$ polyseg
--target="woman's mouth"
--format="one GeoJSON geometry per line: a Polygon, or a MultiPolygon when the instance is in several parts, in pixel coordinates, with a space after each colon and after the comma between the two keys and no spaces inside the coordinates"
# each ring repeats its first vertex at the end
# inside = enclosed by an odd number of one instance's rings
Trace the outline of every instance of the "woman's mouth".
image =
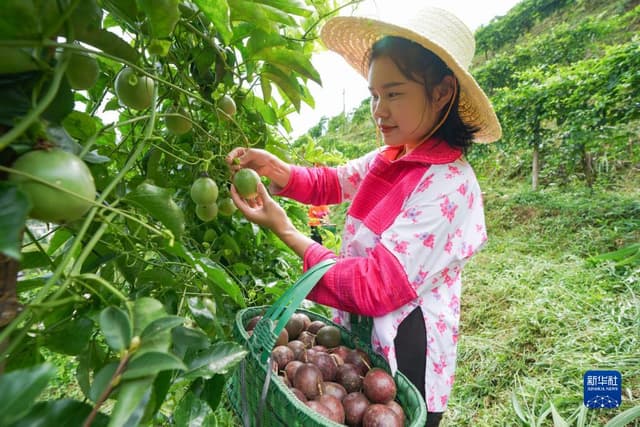
{"type": "Polygon", "coordinates": [[[379,128],[381,133],[386,134],[390,133],[392,131],[396,128],[396,126],[380,125],[379,128]]]}

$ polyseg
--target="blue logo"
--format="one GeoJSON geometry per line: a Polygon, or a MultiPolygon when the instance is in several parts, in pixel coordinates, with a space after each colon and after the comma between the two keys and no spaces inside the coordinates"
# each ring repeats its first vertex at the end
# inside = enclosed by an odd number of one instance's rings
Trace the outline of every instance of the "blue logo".
{"type": "Polygon", "coordinates": [[[620,372],[613,370],[590,370],[585,373],[583,379],[584,392],[583,396],[584,405],[588,408],[593,409],[616,408],[620,406],[622,399],[622,377],[620,372]]]}

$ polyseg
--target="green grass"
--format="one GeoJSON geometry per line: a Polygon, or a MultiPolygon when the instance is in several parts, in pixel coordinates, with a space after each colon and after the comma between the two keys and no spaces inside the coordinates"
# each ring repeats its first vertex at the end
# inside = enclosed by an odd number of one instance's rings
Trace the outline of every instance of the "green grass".
{"type": "Polygon", "coordinates": [[[595,264],[587,262],[588,257],[640,241],[640,204],[637,193],[587,192],[580,190],[547,190],[535,193],[521,188],[506,188],[484,184],[489,239],[487,246],[469,262],[465,270],[458,366],[455,385],[443,426],[480,426],[554,425],[550,414],[538,421],[525,423],[517,416],[512,397],[516,398],[526,418],[539,418],[552,404],[566,420],[575,414],[582,402],[582,382],[584,372],[590,369],[618,369],[623,375],[623,405],[620,409],[587,412],[585,426],[601,426],[623,410],[640,404],[640,266],[634,265],[621,269],[610,263],[595,264]]]}

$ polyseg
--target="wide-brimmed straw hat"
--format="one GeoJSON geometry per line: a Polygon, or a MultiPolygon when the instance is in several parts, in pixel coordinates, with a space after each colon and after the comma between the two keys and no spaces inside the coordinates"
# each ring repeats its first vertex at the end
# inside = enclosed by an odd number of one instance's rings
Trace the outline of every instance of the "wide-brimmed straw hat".
{"type": "Polygon", "coordinates": [[[458,80],[460,89],[459,114],[464,123],[474,126],[480,129],[473,135],[476,143],[491,143],[501,138],[501,126],[489,99],[468,71],[475,52],[475,39],[469,28],[453,14],[443,9],[432,7],[427,7],[419,10],[409,11],[402,17],[386,20],[361,16],[341,16],[330,19],[321,29],[321,38],[327,48],[338,53],[357,71],[367,79],[368,56],[373,43],[386,36],[395,36],[405,38],[417,43],[436,54],[452,71],[458,80]]]}

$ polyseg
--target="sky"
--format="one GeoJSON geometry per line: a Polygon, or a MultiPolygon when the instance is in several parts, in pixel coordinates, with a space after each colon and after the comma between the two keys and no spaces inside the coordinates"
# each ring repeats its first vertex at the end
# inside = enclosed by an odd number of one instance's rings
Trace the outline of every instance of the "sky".
{"type": "MultiPolygon", "coordinates": [[[[291,137],[295,139],[317,124],[322,117],[332,117],[343,112],[349,112],[358,106],[369,94],[366,81],[337,54],[329,51],[315,53],[312,59],[313,64],[319,73],[323,84],[322,87],[313,82],[309,82],[309,89],[315,100],[315,109],[302,102],[301,112],[288,115],[293,129],[291,137]]],[[[494,17],[504,15],[521,0],[365,0],[358,7],[357,14],[378,14],[383,17],[387,14],[404,13],[428,4],[449,10],[457,16],[473,31],[482,25],[487,23],[494,17]]],[[[348,8],[343,11],[342,15],[350,15],[354,9],[348,8]]]]}

